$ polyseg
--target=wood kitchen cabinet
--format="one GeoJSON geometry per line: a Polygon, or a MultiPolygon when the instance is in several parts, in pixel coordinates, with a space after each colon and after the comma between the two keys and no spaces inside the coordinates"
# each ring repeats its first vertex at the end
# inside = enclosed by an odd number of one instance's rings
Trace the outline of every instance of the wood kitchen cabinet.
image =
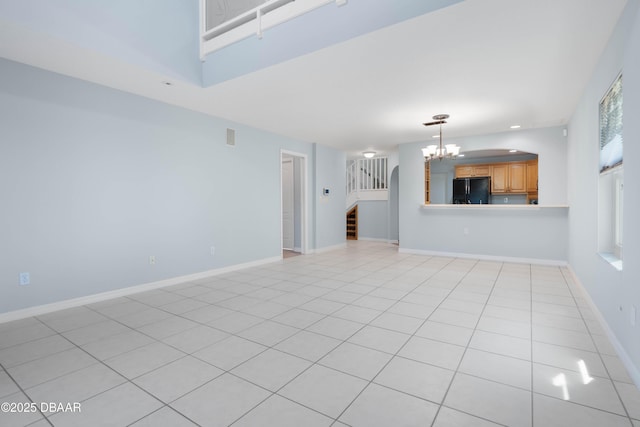
{"type": "Polygon", "coordinates": [[[431,202],[431,179],[430,162],[425,162],[425,167],[424,171],[425,171],[424,179],[425,183],[424,187],[425,191],[425,204],[430,204],[431,202]]]}
{"type": "Polygon", "coordinates": [[[538,161],[529,161],[527,164],[527,193],[537,193],[538,189],[538,161]]]}
{"type": "Polygon", "coordinates": [[[537,203],[538,199],[538,160],[532,160],[527,162],[527,204],[532,203],[532,202],[537,203]]]}
{"type": "Polygon", "coordinates": [[[492,193],[527,193],[527,163],[512,162],[514,163],[494,164],[492,167],[491,181],[492,193]]]}
{"type": "Polygon", "coordinates": [[[499,165],[497,164],[492,166],[491,183],[491,193],[504,193],[508,191],[508,168],[507,164],[503,164],[499,165]]]}
{"type": "Polygon", "coordinates": [[[463,166],[457,166],[455,169],[455,178],[480,177],[484,177],[491,176],[491,165],[465,165],[463,166]]]}
{"type": "Polygon", "coordinates": [[[527,165],[524,163],[509,163],[509,192],[514,193],[526,193],[527,183],[527,165]]]}
{"type": "MultiPolygon", "coordinates": [[[[460,165],[455,167],[455,178],[487,177],[491,177],[491,193],[496,193],[527,194],[529,199],[537,199],[538,166],[538,160],[532,160],[530,161],[519,161],[499,163],[483,164],[474,164],[460,165]]],[[[428,193],[430,189],[425,173],[425,192],[428,193]]]]}

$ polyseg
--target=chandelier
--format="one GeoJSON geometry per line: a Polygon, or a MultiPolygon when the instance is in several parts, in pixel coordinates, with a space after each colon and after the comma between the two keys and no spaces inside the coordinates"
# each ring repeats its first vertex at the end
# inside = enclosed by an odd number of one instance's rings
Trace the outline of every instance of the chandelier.
{"type": "Polygon", "coordinates": [[[439,114],[434,116],[433,117],[433,122],[424,123],[424,126],[439,125],[439,145],[430,145],[422,149],[425,161],[430,161],[436,159],[441,160],[445,158],[449,158],[452,159],[457,157],[460,151],[460,147],[455,144],[447,144],[443,146],[442,135],[442,124],[445,124],[450,115],[446,114],[439,114]]]}

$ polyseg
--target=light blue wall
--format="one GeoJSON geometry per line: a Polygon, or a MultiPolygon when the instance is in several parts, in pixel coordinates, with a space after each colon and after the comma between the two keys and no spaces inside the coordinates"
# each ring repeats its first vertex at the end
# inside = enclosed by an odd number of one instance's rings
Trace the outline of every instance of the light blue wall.
{"type": "Polygon", "coordinates": [[[630,311],[632,304],[640,310],[640,262],[640,230],[637,219],[640,215],[640,203],[638,199],[640,178],[640,121],[640,54],[640,13],[637,0],[630,0],[569,124],[568,160],[570,214],[569,231],[569,261],[579,280],[583,284],[634,365],[636,383],[640,385],[640,319],[635,327],[631,326],[630,311]],[[599,159],[599,102],[621,70],[623,74],[624,119],[624,168],[625,180],[624,221],[624,270],[619,272],[597,254],[597,230],[599,159]]]}
{"type": "Polygon", "coordinates": [[[399,167],[395,166],[392,170],[390,177],[389,194],[389,240],[396,243],[399,239],[399,167]]]}
{"type": "Polygon", "coordinates": [[[399,22],[458,3],[462,0],[399,0],[349,0],[346,6],[339,7],[333,2],[265,31],[262,39],[251,37],[208,55],[203,65],[203,78],[205,87],[289,60],[399,22]]]}
{"type": "Polygon", "coordinates": [[[357,202],[358,208],[358,239],[374,239],[389,240],[389,203],[387,200],[373,201],[367,201],[361,200],[357,202]]]}
{"type": "MultiPolygon", "coordinates": [[[[331,203],[320,204],[317,230],[322,246],[344,241],[344,153],[301,142],[82,81],[0,59],[0,179],[0,236],[0,313],[247,262],[280,256],[280,149],[307,154],[319,184],[333,188],[331,203]],[[236,128],[236,147],[226,146],[226,127],[236,128]],[[18,286],[19,272],[31,272],[31,285],[18,286]],[[332,211],[339,205],[339,226],[332,211]],[[156,256],[157,264],[149,266],[148,256],[156,256]],[[215,256],[211,257],[210,246],[216,246],[215,256]]],[[[308,172],[309,222],[314,225],[316,212],[310,208],[316,191],[308,172]]],[[[310,249],[314,248],[316,228],[310,228],[310,249]]]]}
{"type": "Polygon", "coordinates": [[[315,210],[316,214],[315,227],[315,248],[320,249],[333,247],[347,243],[345,230],[346,224],[345,210],[346,200],[346,153],[338,150],[318,144],[313,144],[315,163],[315,210]],[[331,191],[327,197],[322,194],[323,188],[327,188],[331,191]]]}
{"type": "Polygon", "coordinates": [[[4,18],[8,21],[90,50],[154,71],[166,76],[208,86],[247,74],[408,19],[455,4],[462,0],[406,0],[401,2],[394,0],[350,0],[346,6],[338,8],[334,2],[265,31],[262,39],[253,36],[208,55],[204,63],[200,62],[199,41],[199,0],[120,0],[98,1],[76,0],[0,0],[0,26],[4,18]],[[368,19],[360,19],[365,14],[368,19]]]}
{"type": "Polygon", "coordinates": [[[4,19],[43,34],[42,44],[50,37],[154,71],[160,74],[200,85],[202,81],[202,67],[199,57],[199,0],[155,0],[151,1],[131,0],[90,1],[76,0],[0,0],[0,22],[4,19]]]}
{"type": "Polygon", "coordinates": [[[408,250],[487,257],[506,258],[543,262],[554,261],[561,262],[567,260],[567,209],[561,208],[521,211],[488,209],[484,210],[459,208],[442,209],[422,208],[414,206],[417,218],[412,219],[415,225],[412,233],[407,233],[407,223],[401,219],[400,226],[400,247],[404,250],[408,250]]]}
{"type": "MultiPolygon", "coordinates": [[[[424,161],[421,151],[426,142],[403,144],[399,145],[400,181],[400,248],[406,250],[434,252],[444,252],[483,256],[519,258],[546,261],[564,261],[568,259],[566,231],[568,218],[566,208],[537,210],[531,211],[461,210],[424,208],[424,161]],[[468,234],[463,234],[466,227],[468,234]]],[[[467,150],[477,150],[495,148],[511,148],[539,154],[539,183],[541,203],[547,205],[566,205],[566,141],[560,127],[554,127],[446,140],[447,143],[455,143],[467,150]]]]}

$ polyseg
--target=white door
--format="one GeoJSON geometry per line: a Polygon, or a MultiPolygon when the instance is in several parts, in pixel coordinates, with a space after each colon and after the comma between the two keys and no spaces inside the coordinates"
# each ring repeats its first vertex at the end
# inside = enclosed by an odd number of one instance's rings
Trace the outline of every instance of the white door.
{"type": "Polygon", "coordinates": [[[293,158],[283,158],[282,163],[282,245],[283,249],[293,250],[294,246],[294,175],[293,158]]]}

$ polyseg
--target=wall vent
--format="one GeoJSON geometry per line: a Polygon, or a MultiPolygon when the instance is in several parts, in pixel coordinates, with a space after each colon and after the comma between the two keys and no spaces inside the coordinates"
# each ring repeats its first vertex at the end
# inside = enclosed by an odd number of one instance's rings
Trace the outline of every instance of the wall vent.
{"type": "Polygon", "coordinates": [[[235,130],[233,129],[227,128],[227,133],[226,144],[229,146],[235,146],[235,130]]]}

